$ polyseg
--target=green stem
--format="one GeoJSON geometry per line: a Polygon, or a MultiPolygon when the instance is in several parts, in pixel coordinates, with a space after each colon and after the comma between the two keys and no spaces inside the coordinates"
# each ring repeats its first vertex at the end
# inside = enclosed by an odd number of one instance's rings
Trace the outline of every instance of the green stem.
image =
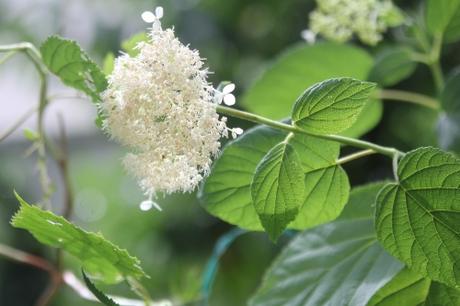
{"type": "Polygon", "coordinates": [[[37,129],[38,136],[37,143],[38,160],[37,162],[39,171],[40,183],[43,193],[43,201],[48,204],[52,191],[51,184],[48,173],[46,163],[46,153],[44,127],[44,113],[47,103],[47,77],[48,71],[42,60],[40,52],[35,47],[32,43],[25,42],[20,43],[0,46],[0,53],[8,52],[7,55],[12,53],[22,52],[32,61],[39,75],[40,81],[40,88],[38,112],[37,129]]]}
{"type": "Polygon", "coordinates": [[[378,94],[379,98],[387,100],[393,100],[411,103],[419,105],[436,110],[440,109],[439,108],[439,102],[435,99],[421,94],[410,92],[399,90],[381,89],[378,94]]]}
{"type": "Polygon", "coordinates": [[[432,47],[429,57],[430,61],[429,61],[428,65],[432,73],[436,88],[438,92],[441,92],[444,86],[444,80],[442,71],[440,63],[440,58],[442,46],[443,38],[443,33],[439,33],[434,35],[432,47]]]}
{"type": "Polygon", "coordinates": [[[337,164],[341,165],[351,161],[377,153],[377,152],[371,149],[366,149],[368,150],[362,150],[357,152],[341,158],[336,161],[337,164]]]}
{"type": "Polygon", "coordinates": [[[365,141],[343,136],[330,134],[328,135],[315,134],[302,129],[294,125],[287,124],[273,120],[251,113],[238,110],[221,105],[217,105],[216,110],[221,114],[227,115],[256,123],[261,124],[277,129],[298,134],[303,134],[318,138],[337,142],[359,148],[366,149],[371,149],[381,154],[392,157],[396,154],[402,153],[395,148],[385,147],[365,141]]]}
{"type": "Polygon", "coordinates": [[[438,92],[441,92],[444,86],[444,79],[441,67],[439,61],[435,61],[437,62],[430,63],[429,67],[433,76],[434,81],[436,88],[438,92]]]}

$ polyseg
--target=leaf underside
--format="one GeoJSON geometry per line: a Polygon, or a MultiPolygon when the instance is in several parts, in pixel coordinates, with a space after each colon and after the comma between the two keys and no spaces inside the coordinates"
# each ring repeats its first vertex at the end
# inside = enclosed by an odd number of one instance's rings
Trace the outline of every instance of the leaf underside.
{"type": "Polygon", "coordinates": [[[119,248],[104,238],[101,234],[97,234],[85,231],[69,222],[62,217],[56,215],[49,211],[44,210],[35,205],[31,205],[25,202],[17,193],[16,196],[21,205],[20,209],[13,217],[11,223],[14,227],[24,229],[31,233],[38,241],[46,245],[62,249],[71,254],[80,260],[84,269],[92,278],[97,279],[106,283],[116,283],[129,276],[136,278],[146,277],[147,276],[142,269],[138,259],[129,255],[127,251],[119,248]]]}
{"type": "Polygon", "coordinates": [[[315,306],[319,305],[350,306],[365,306],[375,292],[381,288],[395,275],[401,270],[402,264],[384,251],[377,241],[373,227],[373,214],[371,205],[383,183],[379,183],[356,188],[351,193],[350,200],[340,217],[334,221],[300,233],[288,245],[266,273],[262,285],[251,299],[248,305],[255,306],[315,306]]]}

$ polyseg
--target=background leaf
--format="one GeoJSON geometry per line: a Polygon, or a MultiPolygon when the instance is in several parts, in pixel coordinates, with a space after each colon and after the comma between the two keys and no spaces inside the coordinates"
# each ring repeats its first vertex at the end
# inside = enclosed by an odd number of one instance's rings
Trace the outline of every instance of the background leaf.
{"type": "Polygon", "coordinates": [[[399,183],[392,183],[384,187],[377,198],[376,221],[376,229],[379,240],[390,253],[404,262],[412,269],[424,275],[453,287],[458,286],[460,278],[460,231],[458,227],[460,220],[460,161],[453,156],[438,149],[432,148],[420,148],[406,154],[400,161],[398,171],[399,183]]]}
{"type": "Polygon", "coordinates": [[[426,5],[426,22],[428,30],[433,34],[443,34],[445,30],[450,34],[446,37],[451,41],[455,39],[460,35],[455,31],[458,27],[458,21],[453,19],[458,16],[459,12],[460,0],[427,0],[426,5]]]}
{"type": "Polygon", "coordinates": [[[377,53],[374,64],[369,74],[369,80],[377,83],[382,86],[392,86],[409,77],[415,71],[417,64],[411,59],[411,50],[408,48],[396,46],[388,47],[377,53]]]}
{"type": "Polygon", "coordinates": [[[101,101],[100,94],[107,88],[107,81],[104,74],[101,70],[86,54],[75,41],[65,39],[55,36],[51,36],[43,43],[40,49],[44,63],[50,71],[60,78],[63,83],[67,85],[83,92],[92,98],[95,103],[101,101]]]}
{"type": "MultiPolygon", "coordinates": [[[[358,79],[365,80],[373,64],[372,59],[368,53],[362,49],[353,46],[326,42],[322,42],[312,45],[300,44],[288,49],[279,56],[273,63],[245,93],[241,100],[241,105],[250,111],[274,119],[282,119],[289,116],[293,105],[298,96],[307,88],[316,83],[334,77],[352,77],[358,79]]],[[[342,133],[348,136],[358,137],[370,130],[379,122],[382,112],[382,106],[380,101],[373,101],[368,103],[356,122],[356,127],[342,133]]]]}
{"type": "Polygon", "coordinates": [[[451,288],[439,283],[430,281],[430,280],[406,268],[399,273],[373,296],[368,306],[391,306],[395,305],[414,306],[418,306],[422,305],[427,306],[456,306],[460,305],[460,291],[451,288]]]}
{"type": "Polygon", "coordinates": [[[289,223],[295,219],[303,200],[304,190],[304,174],[301,167],[300,160],[295,150],[289,143],[281,142],[270,150],[263,158],[257,166],[251,185],[251,194],[254,206],[257,213],[264,228],[272,241],[276,241],[289,223]]]}
{"type": "Polygon", "coordinates": [[[339,218],[335,221],[301,233],[294,239],[288,245],[266,273],[262,285],[248,304],[255,306],[286,306],[301,305],[305,306],[330,305],[338,306],[345,305],[351,306],[366,305],[372,295],[402,269],[402,264],[384,251],[377,242],[373,228],[372,204],[378,191],[382,187],[382,183],[368,185],[354,189],[351,194],[350,201],[339,218]]]}
{"type": "MultiPolygon", "coordinates": [[[[226,145],[219,159],[215,161],[211,172],[200,189],[199,197],[206,210],[213,215],[227,222],[249,230],[263,230],[253,205],[250,190],[250,185],[257,165],[267,152],[287,135],[267,127],[259,126],[249,130],[240,137],[226,145]]],[[[306,192],[303,205],[299,212],[299,217],[287,227],[300,228],[306,228],[332,220],[339,215],[348,198],[349,187],[348,180],[341,175],[342,169],[336,171],[332,181],[330,173],[324,176],[318,175],[327,168],[331,168],[338,156],[340,147],[338,143],[323,140],[307,136],[296,135],[290,142],[298,153],[304,173],[310,178],[305,185],[306,192]],[[323,187],[329,182],[333,183],[329,197],[323,187]],[[305,204],[310,198],[312,205],[305,204]],[[316,183],[320,183],[320,188],[315,188],[316,183]],[[319,213],[322,207],[323,211],[319,213]]]]}
{"type": "Polygon", "coordinates": [[[307,89],[296,101],[292,113],[292,118],[294,125],[298,126],[310,132],[320,134],[339,133],[351,127],[356,120],[370,96],[375,87],[375,83],[365,82],[350,78],[332,78],[316,84],[307,89]]]}
{"type": "Polygon", "coordinates": [[[20,196],[16,194],[21,206],[19,211],[13,217],[11,223],[14,227],[24,229],[30,232],[37,240],[46,245],[62,249],[73,255],[81,261],[85,271],[90,274],[92,278],[100,280],[106,283],[115,283],[121,281],[124,277],[131,276],[135,278],[139,278],[147,276],[142,269],[138,259],[129,255],[127,251],[119,248],[98,234],[87,232],[70,223],[62,217],[54,215],[52,212],[43,210],[37,206],[26,203],[20,196]]]}

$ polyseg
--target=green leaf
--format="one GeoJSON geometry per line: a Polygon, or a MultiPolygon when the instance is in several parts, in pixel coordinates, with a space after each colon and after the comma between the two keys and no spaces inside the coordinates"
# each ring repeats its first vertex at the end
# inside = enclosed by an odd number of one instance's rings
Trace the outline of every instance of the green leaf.
{"type": "MultiPolygon", "coordinates": [[[[318,82],[335,77],[351,77],[365,80],[372,66],[372,59],[368,53],[360,48],[348,45],[326,42],[312,45],[302,44],[287,49],[254,83],[245,93],[241,100],[241,105],[250,111],[270,118],[279,120],[290,116],[293,104],[297,98],[305,89],[318,82]]],[[[346,131],[342,134],[352,137],[358,137],[370,130],[379,122],[382,112],[381,101],[369,102],[355,124],[360,126],[350,131],[346,131]]]]}
{"type": "MultiPolygon", "coordinates": [[[[236,140],[229,143],[224,149],[221,156],[214,164],[210,174],[200,189],[199,197],[206,210],[213,215],[227,222],[249,230],[263,230],[253,204],[250,192],[250,185],[255,171],[258,164],[271,148],[284,139],[287,135],[271,128],[260,126],[249,130],[236,140]]],[[[348,180],[341,175],[342,169],[336,169],[332,179],[331,175],[332,169],[339,154],[339,144],[307,136],[296,135],[290,142],[298,153],[305,176],[305,194],[302,207],[300,209],[298,218],[287,227],[303,229],[335,219],[340,213],[348,199],[349,187],[348,180]],[[329,196],[323,193],[330,191],[322,187],[331,182],[331,190],[329,196]],[[317,174],[328,169],[326,175],[322,176],[317,174]]]]}
{"type": "Polygon", "coordinates": [[[454,17],[457,17],[460,4],[460,0],[427,0],[426,5],[426,21],[427,27],[431,34],[437,35],[441,34],[448,29],[449,36],[447,37],[451,40],[458,35],[458,33],[454,34],[452,33],[452,29],[457,29],[458,21],[454,20],[454,17]]]}
{"type": "Polygon", "coordinates": [[[347,175],[341,166],[336,164],[339,153],[337,147],[331,147],[327,152],[327,147],[313,146],[305,146],[311,142],[311,137],[307,137],[302,135],[297,135],[292,139],[291,143],[297,150],[302,159],[305,176],[304,180],[305,186],[303,202],[297,217],[294,221],[289,224],[289,228],[302,230],[308,228],[334,220],[339,216],[343,209],[349,198],[350,186],[347,175]],[[311,158],[315,155],[316,159],[311,158]]]}
{"type": "Polygon", "coordinates": [[[67,85],[83,92],[93,99],[94,102],[99,102],[101,99],[99,94],[107,88],[107,81],[105,75],[101,70],[86,54],[75,41],[65,39],[55,36],[51,36],[43,43],[40,49],[43,60],[50,71],[60,78],[63,83],[67,85]]]}
{"type": "Polygon", "coordinates": [[[271,149],[263,158],[257,166],[251,185],[251,194],[254,206],[257,213],[264,228],[270,236],[271,240],[276,241],[285,229],[289,223],[295,219],[303,200],[304,188],[304,173],[303,173],[300,160],[294,148],[288,142],[282,142],[271,149]]]}
{"type": "Polygon", "coordinates": [[[23,130],[24,137],[28,140],[32,142],[33,142],[39,139],[39,136],[37,132],[27,128],[23,130]]]}
{"type": "Polygon", "coordinates": [[[374,295],[367,305],[368,306],[389,306],[398,305],[411,306],[424,305],[430,286],[431,281],[428,279],[406,268],[399,273],[389,282],[374,295]]]}
{"type": "Polygon", "coordinates": [[[113,53],[111,52],[110,52],[106,54],[106,55],[103,62],[103,71],[106,75],[110,75],[112,72],[114,68],[115,57],[113,53]]]}
{"type": "Polygon", "coordinates": [[[136,278],[146,277],[147,276],[142,269],[138,259],[129,255],[127,251],[119,248],[105,239],[102,235],[84,231],[80,228],[72,224],[62,217],[56,215],[49,211],[43,210],[37,206],[27,204],[17,193],[16,196],[21,205],[20,209],[13,217],[11,223],[14,227],[24,229],[28,231],[41,243],[57,248],[61,248],[79,259],[82,263],[84,270],[91,275],[92,278],[98,279],[106,283],[116,283],[129,276],[136,278]]]}
{"type": "Polygon", "coordinates": [[[289,243],[265,275],[262,285],[250,301],[248,305],[257,306],[288,306],[301,305],[306,306],[331,305],[364,306],[376,292],[388,282],[402,268],[402,264],[384,251],[377,242],[373,228],[373,214],[371,205],[378,191],[384,184],[380,183],[356,188],[351,192],[350,201],[339,218],[335,221],[301,233],[289,243]]]}
{"type": "Polygon", "coordinates": [[[457,8],[445,30],[444,37],[444,41],[448,43],[451,43],[459,40],[460,38],[460,5],[458,5],[457,8]]]}
{"type": "Polygon", "coordinates": [[[458,225],[460,221],[460,161],[452,155],[437,149],[428,147],[417,149],[406,154],[400,161],[398,171],[399,182],[389,184],[382,189],[377,199],[376,220],[376,229],[378,238],[385,248],[393,255],[407,264],[409,268],[433,279],[453,287],[459,286],[460,276],[460,231],[458,225]]]}
{"type": "Polygon", "coordinates": [[[369,80],[377,83],[382,86],[392,86],[409,77],[415,71],[417,64],[411,59],[411,50],[404,47],[391,47],[383,50],[377,54],[373,67],[369,75],[369,80]]]}
{"type": "Polygon", "coordinates": [[[440,283],[434,282],[406,268],[404,269],[374,295],[367,306],[391,306],[395,305],[414,306],[418,306],[422,305],[427,306],[460,306],[460,291],[454,289],[446,286],[440,283]]]}
{"type": "Polygon", "coordinates": [[[129,55],[132,57],[134,57],[138,55],[139,51],[136,47],[141,42],[143,42],[148,41],[148,37],[147,33],[144,31],[138,33],[123,41],[121,45],[122,49],[129,55]]]}
{"type": "Polygon", "coordinates": [[[100,302],[107,306],[119,306],[119,304],[115,303],[111,298],[107,296],[95,286],[87,276],[82,268],[82,271],[83,279],[87,287],[94,295],[100,302]]]}
{"type": "Polygon", "coordinates": [[[368,100],[375,87],[375,83],[365,82],[350,78],[336,78],[323,81],[312,86],[299,96],[293,108],[292,115],[293,124],[310,132],[320,134],[339,133],[351,127],[368,100]]]}
{"type": "Polygon", "coordinates": [[[258,126],[247,131],[241,136],[226,145],[219,159],[215,161],[209,176],[205,180],[200,189],[199,196],[200,200],[207,211],[211,214],[227,222],[249,230],[263,230],[253,204],[250,192],[250,186],[256,167],[265,154],[275,145],[284,139],[286,135],[276,130],[266,127],[258,126]]]}

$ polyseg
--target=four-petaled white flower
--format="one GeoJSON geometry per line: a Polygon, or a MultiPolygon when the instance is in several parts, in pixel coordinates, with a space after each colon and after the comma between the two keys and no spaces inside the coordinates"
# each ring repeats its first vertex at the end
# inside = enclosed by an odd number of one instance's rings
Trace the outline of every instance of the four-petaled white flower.
{"type": "Polygon", "coordinates": [[[231,106],[236,100],[231,93],[236,87],[232,84],[227,84],[220,93],[207,82],[208,71],[197,51],[185,46],[176,38],[172,29],[163,30],[160,21],[164,11],[160,8],[156,8],[155,13],[143,12],[142,18],[153,25],[147,42],[140,42],[136,47],[139,52],[134,58],[125,53],[116,59],[113,72],[109,77],[109,85],[103,96],[102,110],[105,115],[104,128],[113,138],[130,149],[123,162],[127,170],[137,178],[140,186],[149,199],[141,203],[141,208],[146,210],[157,205],[151,200],[157,192],[171,193],[178,191],[192,191],[209,172],[212,159],[220,151],[220,137],[228,137],[229,131],[234,138],[243,132],[240,128],[227,129],[225,117],[220,118],[216,111],[216,98],[231,106]]]}

